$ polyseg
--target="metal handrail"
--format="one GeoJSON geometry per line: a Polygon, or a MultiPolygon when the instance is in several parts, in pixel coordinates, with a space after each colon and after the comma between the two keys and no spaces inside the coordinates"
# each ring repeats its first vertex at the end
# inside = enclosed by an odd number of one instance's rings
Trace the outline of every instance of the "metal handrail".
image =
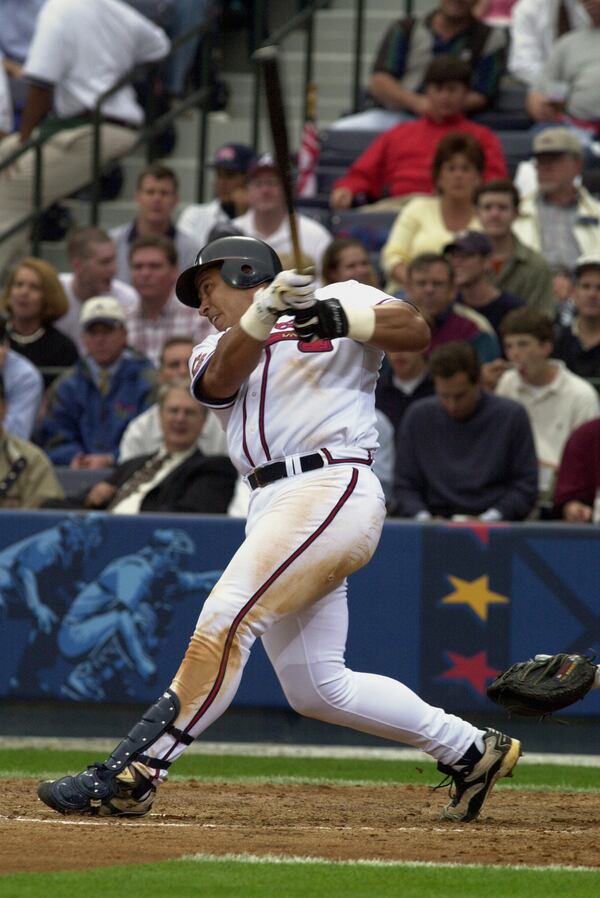
{"type": "MultiPolygon", "coordinates": [[[[208,82],[208,53],[204,53],[201,86],[173,108],[156,119],[148,126],[139,131],[137,139],[127,152],[112,158],[102,165],[100,157],[100,131],[102,123],[102,106],[109,97],[133,81],[140,71],[146,70],[149,77],[160,70],[164,60],[145,66],[136,66],[126,73],[110,88],[99,97],[92,112],[93,135],[91,176],[88,184],[92,184],[92,199],[90,205],[90,224],[97,224],[100,199],[100,175],[103,169],[119,159],[131,154],[141,144],[148,143],[190,108],[196,106],[200,107],[200,123],[202,138],[199,144],[198,200],[202,199],[206,140],[207,115],[210,89],[208,82]]],[[[0,173],[17,162],[23,155],[31,150],[35,151],[35,164],[32,188],[32,209],[0,234],[0,243],[33,222],[32,247],[34,255],[39,255],[40,244],[39,235],[39,225],[44,208],[43,201],[43,177],[42,148],[52,135],[40,136],[29,139],[8,156],[0,162],[0,173]]],[[[170,43],[170,53],[197,36],[204,36],[210,32],[210,24],[203,23],[194,26],[170,43]]]]}

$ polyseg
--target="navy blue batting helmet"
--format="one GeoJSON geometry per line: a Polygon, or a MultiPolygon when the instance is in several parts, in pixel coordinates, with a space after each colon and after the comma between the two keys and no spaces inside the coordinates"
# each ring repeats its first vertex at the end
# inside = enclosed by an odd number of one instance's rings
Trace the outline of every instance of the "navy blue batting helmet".
{"type": "Polygon", "coordinates": [[[199,308],[199,300],[196,287],[196,278],[199,273],[210,267],[219,267],[221,276],[226,283],[238,289],[249,289],[270,281],[283,269],[278,256],[270,246],[257,238],[244,236],[227,236],[212,241],[205,246],[197,256],[195,264],[182,272],[176,284],[176,295],[183,304],[193,308],[199,308]]]}

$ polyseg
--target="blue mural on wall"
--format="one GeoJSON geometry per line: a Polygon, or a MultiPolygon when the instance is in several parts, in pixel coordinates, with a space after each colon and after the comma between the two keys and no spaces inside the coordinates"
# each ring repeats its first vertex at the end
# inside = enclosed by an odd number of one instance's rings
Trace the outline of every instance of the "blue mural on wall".
{"type": "MultiPolygon", "coordinates": [[[[27,698],[53,697],[71,701],[150,702],[169,682],[177,668],[206,597],[243,538],[243,522],[220,517],[165,516],[114,517],[102,514],[24,513],[0,512],[0,695],[27,698]]],[[[486,697],[485,688],[497,671],[539,652],[600,650],[600,536],[588,527],[549,525],[420,524],[392,521],[387,523],[373,561],[350,579],[350,618],[347,659],[350,668],[381,673],[400,679],[432,703],[459,713],[496,710],[486,697]]],[[[255,647],[234,703],[247,706],[286,707],[285,699],[260,644],[255,647]]],[[[565,713],[600,714],[600,690],[565,713]]]]}

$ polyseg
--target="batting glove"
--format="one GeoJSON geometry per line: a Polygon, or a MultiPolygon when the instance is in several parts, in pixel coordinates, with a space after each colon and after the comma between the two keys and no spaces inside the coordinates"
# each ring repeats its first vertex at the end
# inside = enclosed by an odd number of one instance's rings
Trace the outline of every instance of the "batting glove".
{"type": "Polygon", "coordinates": [[[313,274],[301,274],[293,270],[280,272],[270,284],[257,290],[254,294],[252,306],[246,311],[240,320],[240,325],[245,332],[255,339],[262,342],[266,340],[278,316],[282,314],[312,307],[316,301],[314,293],[317,286],[313,274]]]}

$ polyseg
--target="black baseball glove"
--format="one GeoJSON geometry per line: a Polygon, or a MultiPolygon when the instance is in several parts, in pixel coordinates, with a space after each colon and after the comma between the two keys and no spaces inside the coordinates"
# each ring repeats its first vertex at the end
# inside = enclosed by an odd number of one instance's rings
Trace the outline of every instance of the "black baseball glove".
{"type": "Polygon", "coordinates": [[[528,661],[515,664],[496,678],[487,689],[487,695],[491,700],[504,707],[511,713],[524,716],[543,717],[568,706],[584,697],[592,687],[597,668],[595,663],[583,655],[561,653],[553,655],[538,655],[528,661]]]}

